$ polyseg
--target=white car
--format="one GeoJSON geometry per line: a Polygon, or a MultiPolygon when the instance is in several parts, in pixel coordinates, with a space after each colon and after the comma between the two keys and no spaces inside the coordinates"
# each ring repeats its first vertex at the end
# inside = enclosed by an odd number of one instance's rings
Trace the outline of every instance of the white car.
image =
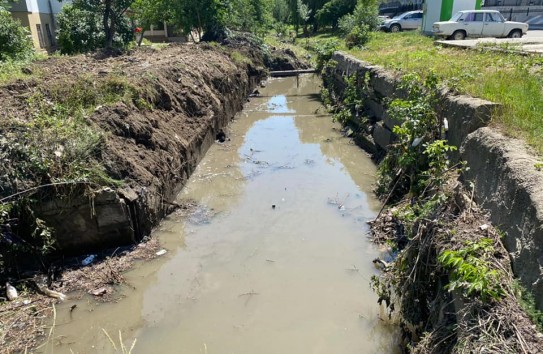
{"type": "Polygon", "coordinates": [[[472,10],[468,11],[461,11],[454,15],[449,21],[437,22],[433,23],[433,32],[435,36],[444,37],[456,40],[462,40],[467,37],[501,37],[520,38],[528,31],[528,24],[519,22],[506,21],[500,12],[493,10],[472,10]]]}

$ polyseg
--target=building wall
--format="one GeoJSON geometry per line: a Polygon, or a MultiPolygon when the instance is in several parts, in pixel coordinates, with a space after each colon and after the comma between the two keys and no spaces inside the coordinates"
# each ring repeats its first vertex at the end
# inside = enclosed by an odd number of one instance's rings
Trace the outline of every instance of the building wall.
{"type": "Polygon", "coordinates": [[[14,18],[20,20],[21,24],[30,30],[34,46],[38,50],[48,50],[54,48],[56,45],[55,37],[56,25],[55,15],[61,11],[63,5],[72,1],[65,1],[62,3],[57,0],[20,0],[11,4],[10,10],[14,18]]]}
{"type": "Polygon", "coordinates": [[[55,36],[55,24],[53,23],[53,19],[49,13],[44,13],[12,12],[12,16],[20,21],[23,26],[27,27],[30,31],[34,46],[38,50],[47,50],[56,47],[55,36]],[[41,32],[41,35],[38,31],[38,25],[41,32]]]}

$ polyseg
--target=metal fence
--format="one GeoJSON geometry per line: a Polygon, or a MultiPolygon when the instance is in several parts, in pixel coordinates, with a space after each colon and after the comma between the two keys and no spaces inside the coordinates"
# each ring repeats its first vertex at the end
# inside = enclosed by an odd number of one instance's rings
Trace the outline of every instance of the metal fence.
{"type": "Polygon", "coordinates": [[[535,6],[539,6],[543,5],[543,0],[485,0],[483,6],[483,7],[494,6],[531,6],[531,5],[535,6]]]}

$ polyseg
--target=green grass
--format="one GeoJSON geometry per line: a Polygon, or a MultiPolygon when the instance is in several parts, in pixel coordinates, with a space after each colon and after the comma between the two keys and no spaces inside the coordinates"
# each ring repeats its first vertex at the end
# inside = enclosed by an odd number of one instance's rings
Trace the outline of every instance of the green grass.
{"type": "Polygon", "coordinates": [[[292,38],[285,36],[279,36],[272,32],[264,38],[264,43],[269,46],[281,49],[290,49],[295,53],[298,58],[304,58],[312,61],[313,57],[311,53],[306,48],[306,39],[302,38],[298,38],[295,43],[292,42],[292,38]]]}
{"type": "MultiPolygon", "coordinates": [[[[414,72],[424,77],[431,72],[435,73],[447,87],[459,93],[481,98],[502,104],[504,109],[494,114],[492,124],[500,127],[509,135],[522,138],[535,148],[539,154],[543,154],[543,75],[543,58],[536,56],[526,56],[487,50],[483,47],[478,50],[468,50],[449,48],[434,45],[433,39],[414,32],[406,32],[395,34],[378,32],[372,34],[372,39],[365,47],[348,51],[349,53],[362,60],[402,73],[414,72]]],[[[330,36],[325,34],[310,39],[313,47],[330,36]]],[[[343,43],[340,49],[345,50],[343,43]]]]}

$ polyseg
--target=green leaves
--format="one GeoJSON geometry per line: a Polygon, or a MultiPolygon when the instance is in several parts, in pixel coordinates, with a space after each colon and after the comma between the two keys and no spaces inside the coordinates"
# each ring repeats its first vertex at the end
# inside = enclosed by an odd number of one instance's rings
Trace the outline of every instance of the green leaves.
{"type": "MultiPolygon", "coordinates": [[[[103,9],[100,5],[94,6],[92,2],[78,1],[71,4],[65,5],[58,17],[58,43],[62,54],[72,54],[83,53],[93,51],[106,45],[106,34],[103,24],[103,9]]],[[[133,34],[130,24],[125,16],[120,16],[116,21],[116,34],[113,40],[115,46],[122,47],[132,40],[133,34]]]]}
{"type": "Polygon", "coordinates": [[[500,284],[501,272],[493,268],[489,260],[494,252],[493,241],[487,238],[483,238],[477,242],[471,241],[466,242],[464,248],[457,250],[446,250],[440,253],[438,259],[442,266],[450,271],[449,278],[449,284],[445,285],[447,290],[452,291],[458,290],[463,292],[465,296],[472,296],[479,297],[482,301],[487,302],[493,300],[499,300],[505,293],[500,284]]]}
{"type": "Polygon", "coordinates": [[[391,120],[399,123],[392,129],[396,137],[396,142],[390,146],[386,157],[379,167],[378,186],[377,192],[382,195],[387,195],[392,187],[396,184],[396,199],[408,193],[413,197],[423,197],[431,192],[431,186],[434,190],[440,188],[444,181],[444,175],[449,169],[448,162],[449,152],[456,151],[457,147],[449,146],[445,140],[441,140],[442,133],[441,118],[438,114],[439,100],[437,76],[429,73],[424,81],[417,74],[408,74],[403,77],[400,88],[404,93],[402,98],[395,99],[390,102],[387,112],[391,120]],[[399,177],[398,171],[403,171],[399,177]]]}
{"type": "Polygon", "coordinates": [[[33,46],[29,30],[21,25],[19,21],[14,19],[8,11],[4,9],[0,3],[0,62],[10,60],[21,60],[28,59],[34,52],[33,46]]]}

